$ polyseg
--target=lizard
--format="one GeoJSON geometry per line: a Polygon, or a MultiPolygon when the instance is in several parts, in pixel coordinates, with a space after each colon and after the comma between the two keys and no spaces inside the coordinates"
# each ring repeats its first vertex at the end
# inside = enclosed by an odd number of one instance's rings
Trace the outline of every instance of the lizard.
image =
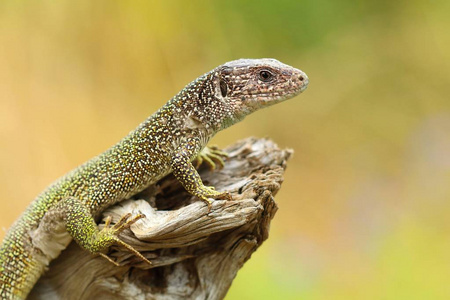
{"type": "Polygon", "coordinates": [[[98,254],[117,264],[103,252],[114,244],[123,246],[147,263],[152,263],[140,253],[118,237],[120,233],[145,215],[138,215],[132,218],[130,214],[125,215],[114,226],[110,226],[111,219],[107,217],[103,228],[99,231],[96,222],[102,211],[116,203],[136,194],[172,172],[188,193],[202,200],[210,207],[212,200],[219,199],[231,200],[230,194],[204,185],[193,163],[196,158],[213,164],[213,159],[221,160],[222,152],[216,148],[207,148],[207,142],[218,132],[240,121],[250,113],[296,96],[307,88],[309,80],[305,72],[273,59],[242,59],[231,61],[217,67],[194,80],[114,146],[58,179],[39,195],[9,229],[0,247],[0,299],[25,299],[34,285],[55,258],[74,240],[83,248],[93,254],[98,254]]]}

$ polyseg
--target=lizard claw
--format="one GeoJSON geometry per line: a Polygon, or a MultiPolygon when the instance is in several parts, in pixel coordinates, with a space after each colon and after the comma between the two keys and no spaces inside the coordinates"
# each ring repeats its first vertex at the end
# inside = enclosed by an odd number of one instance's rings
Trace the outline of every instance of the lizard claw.
{"type": "Polygon", "coordinates": [[[139,220],[146,217],[145,216],[144,214],[139,214],[135,216],[131,219],[128,219],[131,217],[131,213],[126,213],[128,214],[123,215],[119,220],[112,228],[114,230],[118,233],[122,232],[123,230],[128,228],[139,220]]]}
{"type": "Polygon", "coordinates": [[[228,200],[232,200],[231,194],[228,192],[220,192],[216,191],[214,187],[210,186],[205,186],[202,190],[198,197],[208,205],[208,214],[211,210],[213,201],[210,200],[210,198],[217,199],[228,200]]]}
{"type": "Polygon", "coordinates": [[[223,168],[225,163],[223,159],[228,157],[228,153],[225,152],[221,150],[216,146],[212,146],[210,147],[206,146],[198,155],[196,158],[196,162],[195,164],[197,169],[203,163],[207,164],[210,170],[214,170],[217,168],[223,168]],[[218,165],[219,167],[216,166],[218,165]]]}
{"type": "MultiPolygon", "coordinates": [[[[107,245],[111,245],[115,243],[123,246],[135,255],[145,262],[151,265],[152,263],[139,252],[130,245],[118,238],[118,235],[124,230],[128,228],[139,220],[146,216],[143,214],[139,214],[130,219],[132,213],[127,213],[120,218],[118,222],[111,227],[111,216],[108,216],[105,220],[105,226],[99,233],[100,243],[107,245]]],[[[98,254],[117,266],[121,266],[105,254],[98,251],[98,254]]]]}

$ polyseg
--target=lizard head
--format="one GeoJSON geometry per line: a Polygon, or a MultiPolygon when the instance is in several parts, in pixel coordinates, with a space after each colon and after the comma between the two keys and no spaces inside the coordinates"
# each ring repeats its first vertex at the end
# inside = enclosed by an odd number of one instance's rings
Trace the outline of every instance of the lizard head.
{"type": "Polygon", "coordinates": [[[215,74],[215,97],[228,105],[229,117],[224,119],[222,124],[222,128],[227,127],[241,120],[247,115],[257,110],[283,101],[293,97],[301,93],[307,88],[309,81],[307,76],[304,72],[273,59],[241,59],[226,63],[217,68],[215,74]]]}

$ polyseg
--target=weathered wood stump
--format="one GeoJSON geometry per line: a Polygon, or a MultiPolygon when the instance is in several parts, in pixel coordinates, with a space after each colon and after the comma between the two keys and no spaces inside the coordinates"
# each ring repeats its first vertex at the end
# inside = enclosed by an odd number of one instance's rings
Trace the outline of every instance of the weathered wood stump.
{"type": "Polygon", "coordinates": [[[280,188],[287,160],[292,154],[292,150],[282,150],[269,139],[247,138],[223,150],[229,154],[224,169],[211,171],[205,166],[201,167],[199,172],[205,184],[214,186],[219,191],[226,190],[231,192],[234,201],[214,200],[210,213],[206,204],[188,194],[171,174],[132,199],[117,204],[103,213],[103,220],[108,216],[112,216],[113,223],[118,221],[121,216],[129,212],[134,215],[141,213],[147,215],[121,234],[121,238],[139,251],[154,264],[149,266],[122,247],[112,247],[107,255],[121,264],[121,268],[116,266],[99,256],[94,256],[83,250],[73,241],[59,258],[51,263],[49,270],[39,281],[28,299],[98,299],[223,299],[238,271],[268,236],[270,222],[278,208],[273,197],[280,188]]]}

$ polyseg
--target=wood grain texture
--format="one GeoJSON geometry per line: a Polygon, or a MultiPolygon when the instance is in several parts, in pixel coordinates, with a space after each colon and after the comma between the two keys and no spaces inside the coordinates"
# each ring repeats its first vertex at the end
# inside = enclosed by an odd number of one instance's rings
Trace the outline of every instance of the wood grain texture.
{"type": "Polygon", "coordinates": [[[188,194],[171,174],[131,199],[120,203],[103,212],[101,226],[107,216],[112,216],[113,223],[117,222],[122,215],[129,212],[133,214],[144,213],[146,217],[121,234],[121,238],[138,250],[154,264],[150,266],[119,246],[112,247],[108,254],[111,258],[120,263],[122,267],[117,267],[101,257],[91,255],[72,242],[68,248],[51,264],[50,268],[33,289],[29,299],[219,299],[223,299],[238,271],[268,236],[270,223],[277,210],[277,206],[273,198],[280,188],[287,162],[293,151],[288,149],[281,150],[272,140],[250,138],[238,142],[224,149],[229,155],[224,168],[220,170],[210,171],[206,166],[202,166],[199,172],[205,184],[214,186],[218,191],[230,191],[234,201],[214,200],[210,213],[205,203],[188,194]]]}

